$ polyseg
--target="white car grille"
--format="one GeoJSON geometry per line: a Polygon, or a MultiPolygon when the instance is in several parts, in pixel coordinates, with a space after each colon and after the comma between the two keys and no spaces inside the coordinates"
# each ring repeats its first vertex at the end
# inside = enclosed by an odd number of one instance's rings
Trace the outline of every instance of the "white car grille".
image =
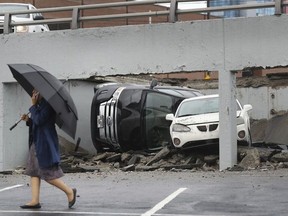
{"type": "Polygon", "coordinates": [[[203,125],[197,126],[198,130],[202,132],[207,132],[207,131],[211,132],[209,131],[214,131],[218,128],[218,124],[211,124],[207,125],[203,125]]]}

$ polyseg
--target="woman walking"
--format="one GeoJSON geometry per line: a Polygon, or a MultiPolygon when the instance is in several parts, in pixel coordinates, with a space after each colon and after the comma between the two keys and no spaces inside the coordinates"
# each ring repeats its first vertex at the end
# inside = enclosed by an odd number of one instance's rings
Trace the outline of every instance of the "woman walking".
{"type": "Polygon", "coordinates": [[[68,201],[68,207],[72,208],[76,201],[76,195],[77,189],[68,187],[60,178],[64,175],[60,165],[60,158],[58,138],[55,126],[56,118],[56,114],[52,107],[47,102],[36,90],[33,90],[31,99],[32,105],[29,109],[31,114],[31,118],[26,114],[22,115],[21,119],[25,121],[27,126],[29,126],[29,154],[25,174],[31,177],[31,188],[32,196],[31,201],[24,205],[19,206],[24,209],[37,209],[41,208],[40,199],[40,187],[41,179],[58,188],[66,194],[68,201]]]}

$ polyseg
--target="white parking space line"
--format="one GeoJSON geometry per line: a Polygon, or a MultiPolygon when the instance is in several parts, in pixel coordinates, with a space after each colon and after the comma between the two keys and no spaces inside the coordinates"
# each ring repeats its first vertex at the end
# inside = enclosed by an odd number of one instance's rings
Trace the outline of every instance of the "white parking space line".
{"type": "MultiPolygon", "coordinates": [[[[35,214],[39,215],[43,214],[62,215],[101,215],[114,216],[112,215],[127,216],[153,216],[151,215],[158,216],[203,216],[203,215],[193,214],[177,214],[169,213],[165,214],[157,213],[155,213],[164,207],[164,206],[170,202],[175,198],[181,193],[187,189],[188,188],[179,188],[179,189],[171,194],[163,200],[157,204],[151,209],[143,214],[139,213],[135,213],[107,212],[92,212],[70,211],[57,211],[33,210],[0,210],[0,214],[3,213],[17,215],[26,214],[28,213],[32,215],[35,214]]],[[[20,184],[16,185],[0,189],[0,193],[1,192],[5,191],[24,186],[22,185],[24,184],[20,184]]],[[[217,216],[215,215],[205,215],[206,216],[217,216]]],[[[226,215],[220,215],[223,216],[228,216],[226,215]]]]}
{"type": "MultiPolygon", "coordinates": [[[[139,216],[139,213],[123,213],[95,212],[85,212],[65,211],[49,211],[35,210],[27,211],[17,210],[19,211],[13,210],[0,210],[0,214],[3,213],[16,215],[19,214],[19,215],[28,213],[30,215],[36,214],[37,215],[45,214],[46,215],[50,214],[57,215],[66,215],[64,214],[71,215],[97,215],[102,216],[106,215],[111,216],[115,215],[122,216],[139,216]]],[[[172,214],[174,213],[168,214],[156,214],[158,213],[152,215],[157,216],[229,216],[227,215],[206,215],[200,214],[202,215],[196,214],[172,214]]]]}
{"type": "Polygon", "coordinates": [[[188,188],[179,188],[179,189],[171,194],[163,200],[156,205],[151,209],[140,216],[149,216],[153,215],[153,214],[161,209],[168,203],[171,201],[181,193],[187,189],[188,188]]]}
{"type": "Polygon", "coordinates": [[[48,215],[46,214],[62,215],[66,215],[64,214],[71,215],[112,215],[135,216],[139,216],[139,213],[121,213],[97,212],[84,212],[66,211],[51,211],[33,210],[29,211],[21,210],[15,211],[17,210],[0,210],[0,213],[4,213],[8,214],[9,213],[13,213],[13,215],[26,213],[32,214],[36,214],[38,215],[43,214],[48,215]]]}
{"type": "Polygon", "coordinates": [[[0,192],[1,192],[12,189],[19,187],[22,187],[23,185],[24,184],[20,184],[16,185],[8,187],[1,189],[0,188],[0,192]]]}

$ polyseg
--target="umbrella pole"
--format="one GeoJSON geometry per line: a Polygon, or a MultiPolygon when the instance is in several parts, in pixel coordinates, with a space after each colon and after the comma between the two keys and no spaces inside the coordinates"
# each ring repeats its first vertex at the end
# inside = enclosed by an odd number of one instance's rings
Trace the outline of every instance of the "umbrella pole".
{"type": "MultiPolygon", "coordinates": [[[[20,118],[14,125],[10,127],[10,131],[14,129],[18,124],[19,123],[23,120],[20,118]]],[[[30,114],[30,111],[26,114],[26,115],[30,114]]]]}
{"type": "Polygon", "coordinates": [[[78,150],[81,139],[82,138],[78,137],[77,142],[75,148],[74,152],[75,151],[76,153],[78,150]]]}

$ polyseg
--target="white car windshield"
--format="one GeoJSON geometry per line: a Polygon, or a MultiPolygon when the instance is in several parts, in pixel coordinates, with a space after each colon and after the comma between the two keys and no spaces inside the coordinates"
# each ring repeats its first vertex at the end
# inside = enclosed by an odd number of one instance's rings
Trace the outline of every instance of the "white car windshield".
{"type": "Polygon", "coordinates": [[[206,98],[194,100],[187,101],[183,102],[181,106],[179,108],[177,115],[177,117],[192,115],[197,115],[207,113],[212,113],[219,112],[218,97],[213,97],[215,98],[206,98]]]}
{"type": "MultiPolygon", "coordinates": [[[[20,11],[29,10],[28,6],[24,5],[0,5],[0,13],[2,13],[14,11],[20,11]]],[[[14,16],[24,18],[29,18],[29,14],[21,14],[17,15],[14,16]]]]}
{"type": "MultiPolygon", "coordinates": [[[[219,111],[219,97],[212,97],[210,98],[204,98],[195,100],[185,101],[181,104],[176,115],[177,117],[181,117],[185,116],[194,115],[204,114],[211,113],[218,113],[219,111]]],[[[237,110],[242,110],[237,101],[237,110]]]]}

